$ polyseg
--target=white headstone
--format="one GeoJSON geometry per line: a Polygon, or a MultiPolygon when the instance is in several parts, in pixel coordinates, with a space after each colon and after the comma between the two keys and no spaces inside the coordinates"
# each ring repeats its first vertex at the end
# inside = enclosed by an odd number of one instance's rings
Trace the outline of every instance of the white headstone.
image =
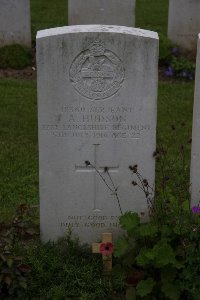
{"type": "Polygon", "coordinates": [[[192,145],[191,166],[191,175],[190,180],[191,178],[191,207],[200,204],[200,83],[199,85],[200,79],[200,36],[199,34],[198,39],[197,56],[196,65],[195,86],[194,106],[193,109],[193,120],[192,141],[192,145]]]}
{"type": "Polygon", "coordinates": [[[196,51],[197,40],[197,36],[200,31],[200,0],[169,0],[169,4],[168,27],[168,36],[172,42],[186,50],[191,50],[196,51]]]}
{"type": "Polygon", "coordinates": [[[109,167],[110,173],[118,191],[123,212],[130,210],[147,213],[147,204],[144,194],[139,188],[133,187],[131,183],[134,178],[129,169],[129,165],[138,164],[141,174],[149,181],[150,185],[154,185],[154,178],[155,164],[153,156],[156,146],[156,114],[157,80],[158,38],[157,33],[128,27],[97,25],[84,25],[51,29],[38,32],[37,37],[38,94],[39,116],[39,140],[40,176],[41,234],[44,241],[62,236],[71,227],[74,233],[78,235],[82,242],[93,242],[101,238],[101,232],[111,232],[116,236],[119,232],[118,218],[120,211],[116,198],[111,193],[94,169],[86,166],[85,161],[89,161],[96,166],[99,171],[103,172],[105,167],[109,167]]]}
{"type": "Polygon", "coordinates": [[[31,39],[30,16],[30,0],[0,0],[0,47],[13,44],[19,44],[24,46],[31,47],[31,39]]]}
{"type": "Polygon", "coordinates": [[[135,22],[135,0],[76,0],[68,0],[68,24],[70,25],[101,24],[112,25],[133,26],[134,28],[135,22]]]}

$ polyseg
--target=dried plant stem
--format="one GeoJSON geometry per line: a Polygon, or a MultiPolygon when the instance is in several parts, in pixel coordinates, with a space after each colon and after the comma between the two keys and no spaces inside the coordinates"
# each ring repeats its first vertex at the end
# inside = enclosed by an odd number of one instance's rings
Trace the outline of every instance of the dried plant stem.
{"type": "Polygon", "coordinates": [[[109,190],[113,193],[113,190],[112,189],[106,181],[105,179],[96,167],[95,165],[91,164],[90,164],[95,170],[100,177],[103,181],[109,190]]]}
{"type": "Polygon", "coordinates": [[[100,177],[107,187],[112,193],[112,195],[114,195],[116,197],[120,211],[120,212],[123,216],[123,212],[121,206],[120,201],[117,190],[119,189],[115,186],[115,185],[113,181],[111,175],[110,177],[109,168],[107,167],[105,168],[105,172],[108,176],[110,181],[111,181],[112,187],[110,186],[104,177],[94,164],[89,163],[90,166],[93,167],[96,172],[100,177]]]}
{"type": "Polygon", "coordinates": [[[114,193],[117,199],[119,208],[121,213],[122,214],[123,214],[120,202],[119,197],[117,192],[118,188],[116,187],[115,186],[115,185],[109,172],[109,169],[106,170],[106,171],[111,182],[113,186],[115,193],[114,193]]]}

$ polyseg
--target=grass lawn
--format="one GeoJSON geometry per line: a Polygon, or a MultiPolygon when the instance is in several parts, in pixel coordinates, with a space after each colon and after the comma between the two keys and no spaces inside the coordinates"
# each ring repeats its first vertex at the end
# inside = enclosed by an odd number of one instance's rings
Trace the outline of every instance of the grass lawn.
{"type": "MultiPolygon", "coordinates": [[[[23,300],[66,300],[97,300],[106,299],[110,300],[115,299],[121,300],[124,298],[114,298],[113,287],[107,277],[102,277],[102,270],[103,272],[101,257],[99,256],[92,256],[90,251],[91,250],[84,246],[80,246],[76,241],[71,241],[67,240],[62,240],[58,243],[54,245],[50,244],[42,245],[35,250],[35,245],[29,246],[27,263],[32,266],[32,271],[28,283],[29,287],[23,296],[23,300]]],[[[120,282],[115,281],[114,288],[120,291],[120,282]]],[[[17,298],[10,298],[16,300],[22,300],[21,295],[17,298]]]]}
{"type": "Polygon", "coordinates": [[[68,22],[67,19],[67,1],[65,0],[57,0],[59,1],[51,0],[31,0],[31,15],[32,35],[32,39],[34,42],[36,35],[37,31],[40,30],[48,28],[63,26],[66,26],[68,22]]]}
{"type": "Polygon", "coordinates": [[[38,203],[38,161],[37,138],[37,115],[36,111],[37,107],[36,100],[36,83],[32,81],[20,81],[0,80],[0,93],[1,97],[0,106],[0,146],[0,171],[0,220],[4,221],[12,215],[17,204],[22,203],[38,203]]]}
{"type": "Polygon", "coordinates": [[[136,3],[136,27],[155,31],[160,33],[167,34],[167,30],[168,10],[168,0],[137,0],[136,3]]]}

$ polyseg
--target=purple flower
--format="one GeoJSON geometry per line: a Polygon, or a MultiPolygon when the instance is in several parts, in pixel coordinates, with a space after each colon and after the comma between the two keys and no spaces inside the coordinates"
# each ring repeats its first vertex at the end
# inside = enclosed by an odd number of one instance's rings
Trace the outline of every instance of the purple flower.
{"type": "Polygon", "coordinates": [[[165,72],[165,75],[171,77],[174,75],[174,71],[173,71],[172,67],[168,67],[165,72]]]}
{"type": "Polygon", "coordinates": [[[179,54],[179,48],[178,47],[174,47],[173,49],[172,47],[171,53],[175,55],[179,54]]]}
{"type": "Polygon", "coordinates": [[[193,206],[192,209],[192,213],[200,213],[200,207],[198,206],[193,206]]]}
{"type": "Polygon", "coordinates": [[[191,80],[193,80],[193,78],[192,74],[189,73],[188,75],[188,79],[191,80]]]}
{"type": "Polygon", "coordinates": [[[188,76],[188,72],[186,71],[182,71],[180,74],[180,76],[186,78],[188,76]]]}

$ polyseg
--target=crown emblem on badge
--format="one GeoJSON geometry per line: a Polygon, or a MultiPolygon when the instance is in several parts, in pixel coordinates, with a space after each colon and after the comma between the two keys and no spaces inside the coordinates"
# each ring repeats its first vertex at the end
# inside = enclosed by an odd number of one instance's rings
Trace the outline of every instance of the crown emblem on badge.
{"type": "Polygon", "coordinates": [[[100,40],[95,40],[89,47],[89,48],[91,55],[98,56],[104,55],[105,50],[105,46],[103,44],[100,40]]]}

